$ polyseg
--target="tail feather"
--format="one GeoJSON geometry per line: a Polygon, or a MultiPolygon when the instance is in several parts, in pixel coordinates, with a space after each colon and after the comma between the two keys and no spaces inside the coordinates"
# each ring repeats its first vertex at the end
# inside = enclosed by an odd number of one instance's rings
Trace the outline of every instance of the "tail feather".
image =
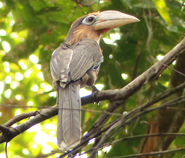
{"type": "Polygon", "coordinates": [[[57,136],[58,144],[61,149],[69,148],[79,142],[81,137],[81,100],[79,94],[80,86],[79,82],[72,82],[64,88],[63,88],[60,86],[58,94],[59,100],[58,98],[59,103],[59,107],[58,122],[57,136]]]}

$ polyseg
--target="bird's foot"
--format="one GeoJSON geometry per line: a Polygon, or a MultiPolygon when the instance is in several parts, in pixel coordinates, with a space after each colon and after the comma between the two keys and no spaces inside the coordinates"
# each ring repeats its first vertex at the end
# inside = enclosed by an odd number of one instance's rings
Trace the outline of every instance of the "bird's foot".
{"type": "Polygon", "coordinates": [[[92,90],[94,101],[93,99],[94,104],[97,103],[95,104],[99,104],[99,101],[97,101],[96,96],[99,91],[95,86],[92,86],[92,90]]]}

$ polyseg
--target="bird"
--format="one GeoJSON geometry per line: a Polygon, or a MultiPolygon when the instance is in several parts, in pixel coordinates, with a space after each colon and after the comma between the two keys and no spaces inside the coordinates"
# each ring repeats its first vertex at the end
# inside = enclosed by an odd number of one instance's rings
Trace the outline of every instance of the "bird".
{"type": "Polygon", "coordinates": [[[117,27],[127,24],[137,22],[140,20],[134,16],[127,14],[114,10],[107,10],[100,12],[93,12],[79,18],[73,22],[70,28],[66,38],[64,42],[53,52],[50,63],[50,68],[51,74],[53,81],[53,86],[57,92],[58,117],[57,138],[57,142],[59,149],[64,150],[69,149],[78,144],[82,136],[81,127],[81,99],[79,94],[80,88],[87,86],[93,86],[97,78],[100,66],[104,59],[102,51],[99,44],[101,35],[117,27]]]}

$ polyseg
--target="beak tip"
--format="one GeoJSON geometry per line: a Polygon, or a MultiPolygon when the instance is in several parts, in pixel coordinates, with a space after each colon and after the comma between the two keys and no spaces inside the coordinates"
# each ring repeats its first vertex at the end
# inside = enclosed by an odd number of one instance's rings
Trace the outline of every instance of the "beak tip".
{"type": "Polygon", "coordinates": [[[98,20],[96,24],[95,25],[95,30],[105,29],[109,28],[111,29],[122,26],[122,25],[126,25],[126,24],[138,22],[140,21],[137,17],[127,14],[117,11],[113,10],[108,10],[106,11],[100,12],[100,14],[98,16],[98,20]]]}
{"type": "Polygon", "coordinates": [[[136,18],[136,22],[140,22],[140,19],[136,18]]]}

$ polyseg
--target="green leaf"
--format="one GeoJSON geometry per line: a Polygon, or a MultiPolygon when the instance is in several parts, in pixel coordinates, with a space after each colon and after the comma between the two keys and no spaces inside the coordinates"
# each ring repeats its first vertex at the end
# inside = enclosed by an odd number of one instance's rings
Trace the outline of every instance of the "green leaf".
{"type": "Polygon", "coordinates": [[[171,25],[171,18],[170,18],[168,10],[166,4],[164,0],[153,0],[155,4],[156,8],[161,16],[166,22],[168,25],[171,25]]]}
{"type": "Polygon", "coordinates": [[[36,0],[30,0],[29,2],[32,7],[35,11],[38,11],[46,7],[46,5],[44,1],[36,0]]]}
{"type": "Polygon", "coordinates": [[[134,1],[132,2],[132,6],[139,8],[155,8],[153,1],[149,0],[145,0],[143,3],[143,1],[139,2],[140,1],[134,1]]]}

